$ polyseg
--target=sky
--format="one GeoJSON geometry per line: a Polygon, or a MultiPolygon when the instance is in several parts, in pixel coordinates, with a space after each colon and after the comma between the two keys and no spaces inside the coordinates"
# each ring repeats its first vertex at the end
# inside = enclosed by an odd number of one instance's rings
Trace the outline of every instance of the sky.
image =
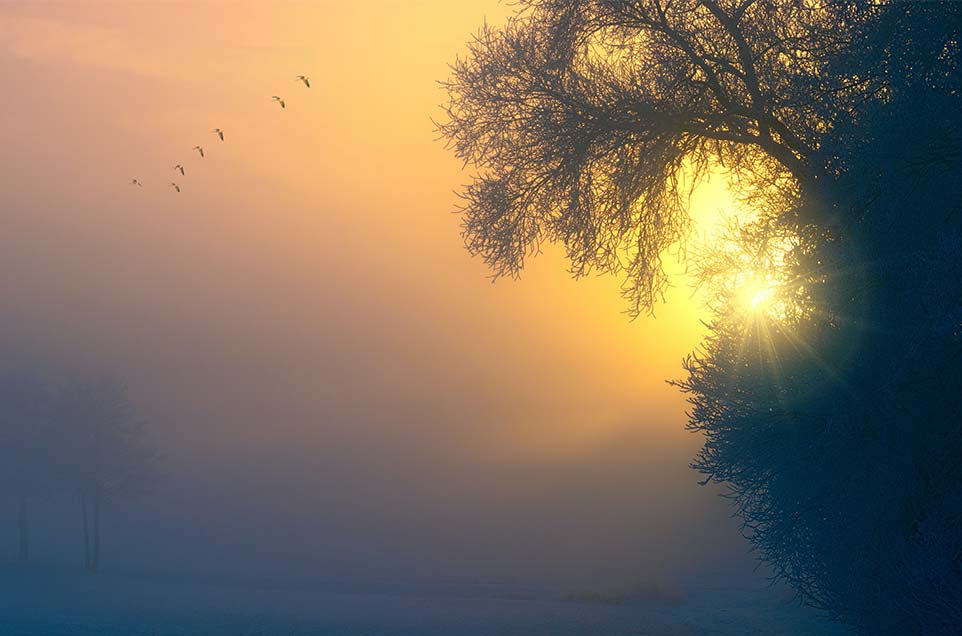
{"type": "MultiPolygon", "coordinates": [[[[654,315],[628,320],[615,277],[571,278],[557,247],[529,261],[520,280],[495,281],[460,243],[456,191],[470,176],[433,130],[445,97],[438,83],[482,22],[501,23],[512,7],[496,0],[314,3],[4,3],[0,8],[0,70],[8,86],[0,111],[2,345],[64,373],[93,368],[124,380],[163,452],[164,469],[151,495],[136,503],[115,503],[105,522],[105,564],[397,580],[571,580],[623,584],[660,578],[682,580],[745,567],[751,560],[723,501],[687,467],[700,441],[685,429],[685,398],[664,381],[682,376],[681,360],[702,338],[704,313],[677,264],[676,286],[654,315]],[[294,79],[310,75],[310,90],[294,79]]],[[[77,549],[71,505],[48,501],[47,549],[70,556],[77,549]]],[[[731,203],[715,180],[696,193],[692,210],[705,228],[731,203]]]]}

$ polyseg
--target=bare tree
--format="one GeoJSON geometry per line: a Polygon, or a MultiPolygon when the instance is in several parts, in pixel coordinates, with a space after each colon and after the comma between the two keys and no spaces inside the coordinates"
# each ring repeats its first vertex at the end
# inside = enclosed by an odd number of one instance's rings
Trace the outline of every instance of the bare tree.
{"type": "Polygon", "coordinates": [[[98,570],[101,556],[101,524],[103,508],[106,503],[139,495],[147,485],[155,463],[156,455],[144,423],[139,419],[123,385],[103,377],[76,379],[66,383],[59,392],[54,411],[56,424],[62,440],[63,455],[62,460],[68,482],[79,496],[81,511],[84,547],[84,566],[90,572],[98,570]]]}
{"type": "Polygon", "coordinates": [[[633,314],[650,309],[668,285],[660,259],[665,248],[685,237],[688,226],[687,202],[691,187],[713,166],[721,166],[743,178],[744,196],[753,189],[774,187],[793,191],[826,177],[819,151],[821,138],[882,90],[877,76],[846,77],[828,72],[829,59],[850,47],[860,25],[878,13],[876,7],[812,2],[778,2],[746,0],[524,0],[518,13],[501,30],[485,26],[469,45],[470,54],[453,65],[453,77],[445,83],[450,97],[440,131],[458,156],[477,170],[464,192],[464,238],[469,251],[482,257],[497,275],[518,275],[525,260],[545,239],[564,243],[575,276],[597,269],[625,275],[624,291],[633,314]]]}
{"type": "Polygon", "coordinates": [[[0,466],[2,489],[16,498],[19,542],[19,558],[23,563],[29,560],[31,547],[29,510],[32,499],[50,493],[54,485],[51,469],[52,460],[48,422],[48,390],[39,375],[24,367],[10,367],[0,372],[0,466]]]}

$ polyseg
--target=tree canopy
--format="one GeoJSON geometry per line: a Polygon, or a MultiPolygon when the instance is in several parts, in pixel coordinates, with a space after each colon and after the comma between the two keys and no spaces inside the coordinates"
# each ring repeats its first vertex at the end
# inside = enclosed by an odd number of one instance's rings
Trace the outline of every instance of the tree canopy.
{"type": "Polygon", "coordinates": [[[469,55],[453,64],[453,75],[445,84],[450,97],[440,130],[458,156],[476,169],[472,182],[463,192],[463,230],[467,248],[490,265],[496,275],[516,275],[544,240],[562,242],[577,276],[596,269],[625,276],[624,292],[633,314],[651,309],[668,284],[660,259],[666,248],[685,237],[689,226],[687,203],[691,188],[712,167],[745,177],[746,189],[775,187],[792,190],[821,176],[825,167],[819,155],[823,137],[844,119],[853,117],[860,103],[883,94],[882,70],[857,76],[830,72],[830,61],[850,49],[867,23],[877,18],[879,7],[803,1],[794,2],[689,0],[527,0],[503,28],[485,26],[469,45],[469,55]]]}

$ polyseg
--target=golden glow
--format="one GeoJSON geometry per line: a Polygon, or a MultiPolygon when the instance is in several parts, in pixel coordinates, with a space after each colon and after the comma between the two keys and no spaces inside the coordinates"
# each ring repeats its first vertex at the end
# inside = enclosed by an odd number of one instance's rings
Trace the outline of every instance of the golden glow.
{"type": "MultiPolygon", "coordinates": [[[[497,25],[515,8],[497,0],[460,3],[439,1],[410,3],[233,3],[227,13],[214,4],[63,4],[0,12],[0,47],[19,71],[16,90],[0,113],[9,157],[18,157],[3,173],[14,208],[47,210],[18,216],[7,227],[10,245],[43,235],[46,260],[83,275],[84,284],[69,287],[57,276],[24,286],[23,295],[71,299],[81,287],[85,295],[66,308],[40,314],[72,317],[54,332],[81,332],[76,342],[117,342],[119,333],[172,357],[171,366],[197,349],[230,368],[266,369],[296,406],[303,435],[314,435],[328,405],[319,397],[331,393],[352,406],[375,394],[388,411],[418,412],[421,429],[404,431],[412,439],[449,446],[451,455],[518,453],[519,459],[574,454],[639,428],[655,442],[694,446],[698,440],[683,430],[685,398],[663,381],[683,376],[680,362],[703,338],[705,312],[676,253],[664,256],[674,287],[654,315],[628,321],[618,279],[607,275],[571,281],[560,247],[528,262],[520,281],[489,283],[484,266],[466,254],[460,242],[455,192],[467,179],[460,163],[442,146],[431,122],[445,96],[436,83],[485,19],[497,25]],[[180,196],[169,187],[172,165],[187,162],[180,196]],[[208,156],[202,160],[189,150],[202,141],[208,156]],[[300,73],[312,77],[310,90],[294,79],[300,73]],[[275,93],[288,101],[283,112],[270,99],[275,93]],[[226,142],[211,136],[215,126],[225,130],[226,142]],[[145,183],[143,189],[127,187],[134,177],[145,183]]],[[[696,189],[691,201],[697,236],[710,234],[722,211],[733,211],[724,179],[714,176],[696,189]]],[[[234,432],[251,444],[262,429],[234,432]]],[[[212,361],[207,377],[223,375],[212,361]]]]}
{"type": "Polygon", "coordinates": [[[735,290],[734,298],[737,312],[746,318],[755,319],[763,316],[771,318],[784,318],[785,312],[778,296],[777,272],[772,271],[735,274],[735,278],[739,281],[735,290]]]}
{"type": "Polygon", "coordinates": [[[736,282],[733,288],[733,305],[734,312],[731,318],[749,323],[761,319],[773,320],[784,323],[789,314],[786,302],[780,295],[780,271],[778,266],[770,265],[763,271],[736,272],[731,275],[736,282]]]}
{"type": "Polygon", "coordinates": [[[757,228],[758,219],[750,210],[734,209],[734,214],[727,216],[723,223],[717,223],[714,232],[692,248],[694,277],[710,292],[708,304],[716,316],[748,326],[762,318],[778,321],[786,327],[790,317],[802,315],[801,308],[794,306],[797,300],[792,298],[791,269],[788,264],[789,257],[796,245],[796,239],[788,234],[772,237],[757,228]]]}
{"type": "Polygon", "coordinates": [[[774,295],[774,291],[770,284],[763,281],[757,282],[753,282],[742,291],[742,304],[748,308],[750,312],[755,313],[764,312],[768,311],[771,306],[774,295]]]}

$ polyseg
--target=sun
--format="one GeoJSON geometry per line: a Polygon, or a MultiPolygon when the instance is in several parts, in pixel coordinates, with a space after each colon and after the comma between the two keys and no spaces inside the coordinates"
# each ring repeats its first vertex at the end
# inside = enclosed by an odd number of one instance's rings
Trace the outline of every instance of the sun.
{"type": "Polygon", "coordinates": [[[740,286],[737,294],[738,304],[743,311],[753,315],[769,314],[773,311],[776,299],[774,282],[765,277],[753,277],[740,286]]]}
{"type": "Polygon", "coordinates": [[[754,291],[751,296],[749,304],[752,311],[764,310],[769,305],[773,295],[772,288],[761,288],[754,291]]]}

